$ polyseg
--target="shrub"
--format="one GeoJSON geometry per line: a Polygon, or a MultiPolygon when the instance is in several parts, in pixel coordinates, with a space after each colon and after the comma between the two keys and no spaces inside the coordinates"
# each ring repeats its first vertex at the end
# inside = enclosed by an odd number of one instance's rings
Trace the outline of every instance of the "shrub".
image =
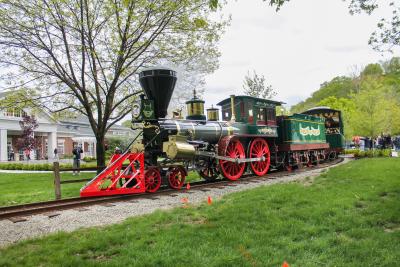
{"type": "Polygon", "coordinates": [[[83,161],[87,162],[91,162],[96,161],[96,158],[94,157],[85,157],[84,156],[83,161]]]}
{"type": "Polygon", "coordinates": [[[20,169],[25,170],[29,170],[30,165],[28,164],[22,164],[22,168],[20,169]]]}
{"type": "Polygon", "coordinates": [[[379,149],[373,150],[361,151],[357,149],[351,149],[349,150],[345,150],[345,154],[353,154],[355,158],[359,158],[368,157],[370,158],[375,157],[389,157],[391,154],[391,150],[389,149],[385,149],[383,150],[379,149]]]}
{"type": "Polygon", "coordinates": [[[8,164],[8,169],[11,170],[15,170],[16,168],[16,164],[15,163],[12,163],[8,164]]]}

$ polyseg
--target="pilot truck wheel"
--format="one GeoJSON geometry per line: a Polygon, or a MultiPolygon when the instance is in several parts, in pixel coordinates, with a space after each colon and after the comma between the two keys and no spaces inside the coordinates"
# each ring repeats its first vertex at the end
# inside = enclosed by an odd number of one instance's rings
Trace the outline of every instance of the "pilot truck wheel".
{"type": "Polygon", "coordinates": [[[160,173],[158,169],[152,168],[153,169],[148,169],[145,173],[145,182],[146,192],[153,193],[155,192],[160,188],[162,180],[161,177],[160,173]]]}
{"type": "Polygon", "coordinates": [[[185,170],[181,167],[173,167],[171,168],[170,168],[167,175],[168,177],[168,182],[170,187],[177,190],[181,189],[181,188],[185,182],[186,174],[185,170]]]}

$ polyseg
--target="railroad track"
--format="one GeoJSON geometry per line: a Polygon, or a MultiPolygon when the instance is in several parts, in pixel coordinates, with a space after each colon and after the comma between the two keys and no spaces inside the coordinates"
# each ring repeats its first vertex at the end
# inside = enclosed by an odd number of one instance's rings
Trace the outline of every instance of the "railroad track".
{"type": "MultiPolygon", "coordinates": [[[[155,199],[160,196],[165,195],[181,193],[189,193],[184,187],[178,191],[165,187],[156,192],[151,194],[147,193],[127,195],[85,198],[70,198],[59,200],[40,202],[12,206],[0,207],[0,220],[8,219],[14,222],[26,221],[26,216],[38,214],[44,214],[57,211],[79,208],[83,208],[89,206],[101,204],[105,205],[109,205],[114,202],[129,201],[136,199],[155,199]]],[[[262,177],[250,175],[246,175],[235,182],[225,179],[218,179],[212,182],[201,181],[190,183],[190,190],[203,190],[206,188],[215,188],[229,186],[235,186],[239,184],[259,182],[271,179],[278,179],[282,177],[293,175],[300,173],[323,168],[337,164],[344,160],[340,157],[339,159],[310,168],[299,169],[290,172],[286,171],[273,171],[262,177]]],[[[59,214],[52,214],[55,216],[59,214]]]]}

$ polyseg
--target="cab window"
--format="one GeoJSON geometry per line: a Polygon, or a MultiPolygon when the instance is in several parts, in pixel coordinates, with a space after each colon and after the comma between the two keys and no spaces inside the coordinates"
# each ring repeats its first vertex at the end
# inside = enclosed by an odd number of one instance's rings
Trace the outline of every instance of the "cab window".
{"type": "Polygon", "coordinates": [[[257,125],[266,125],[266,109],[264,108],[258,108],[257,117],[257,125]]]}
{"type": "Polygon", "coordinates": [[[222,108],[222,116],[223,120],[227,121],[231,119],[231,112],[230,105],[224,105],[222,108]]]}
{"type": "Polygon", "coordinates": [[[276,125],[276,113],[275,109],[271,108],[268,108],[267,111],[267,124],[270,125],[276,125]]]}

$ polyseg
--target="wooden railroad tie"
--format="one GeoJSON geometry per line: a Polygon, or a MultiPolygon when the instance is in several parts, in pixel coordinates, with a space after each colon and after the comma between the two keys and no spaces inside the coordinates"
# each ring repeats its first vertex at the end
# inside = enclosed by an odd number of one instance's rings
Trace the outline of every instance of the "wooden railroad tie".
{"type": "Polygon", "coordinates": [[[14,223],[23,222],[28,220],[24,217],[12,217],[7,219],[14,223]]]}

